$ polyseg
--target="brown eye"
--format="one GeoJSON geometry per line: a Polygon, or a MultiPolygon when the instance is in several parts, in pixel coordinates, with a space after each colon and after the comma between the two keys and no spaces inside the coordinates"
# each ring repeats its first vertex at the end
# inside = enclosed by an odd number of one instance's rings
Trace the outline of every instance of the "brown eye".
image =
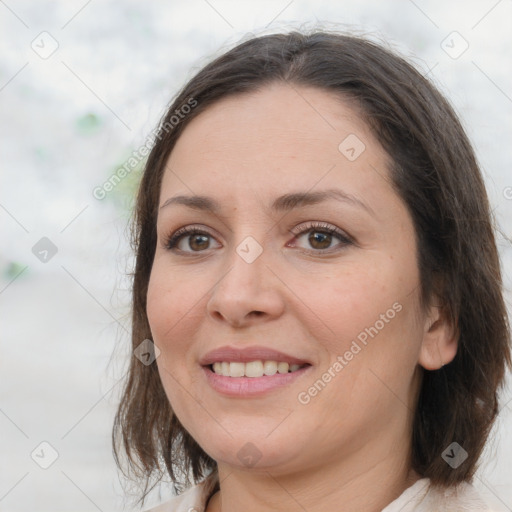
{"type": "Polygon", "coordinates": [[[308,237],[308,241],[313,248],[320,250],[329,248],[331,244],[332,240],[332,236],[331,234],[319,231],[311,231],[308,237]]]}
{"type": "Polygon", "coordinates": [[[170,236],[164,246],[169,250],[181,253],[186,253],[190,254],[203,252],[211,248],[210,246],[215,239],[208,233],[199,229],[187,227],[179,230],[170,236]]]}
{"type": "Polygon", "coordinates": [[[209,244],[209,236],[201,234],[195,234],[197,235],[192,235],[188,237],[188,244],[190,248],[194,251],[200,251],[208,248],[209,244]]]}
{"type": "Polygon", "coordinates": [[[342,249],[353,244],[352,239],[340,229],[328,224],[321,222],[314,222],[298,228],[295,234],[295,243],[300,247],[306,251],[318,255],[331,253],[342,249]]]}

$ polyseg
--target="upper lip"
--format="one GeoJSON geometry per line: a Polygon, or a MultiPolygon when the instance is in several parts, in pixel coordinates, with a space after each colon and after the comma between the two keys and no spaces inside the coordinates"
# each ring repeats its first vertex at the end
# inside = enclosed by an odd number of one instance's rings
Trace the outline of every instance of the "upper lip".
{"type": "Polygon", "coordinates": [[[267,347],[259,346],[253,346],[241,348],[239,347],[225,346],[213,350],[204,355],[199,361],[202,366],[207,366],[217,362],[243,362],[245,363],[258,360],[269,361],[286,362],[292,364],[310,364],[307,360],[295,357],[287,354],[267,347]]]}

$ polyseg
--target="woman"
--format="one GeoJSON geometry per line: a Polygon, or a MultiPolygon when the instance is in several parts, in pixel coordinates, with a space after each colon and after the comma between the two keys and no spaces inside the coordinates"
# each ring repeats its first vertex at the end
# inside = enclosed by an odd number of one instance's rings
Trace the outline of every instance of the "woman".
{"type": "Polygon", "coordinates": [[[451,106],[420,73],[399,57],[368,40],[326,32],[294,33],[257,37],[239,45],[203,68],[182,90],[163,119],[140,186],[134,236],[137,257],[133,294],[133,348],[140,359],[133,357],[114,432],[117,454],[122,446],[135,473],[147,482],[168,472],[179,492],[196,485],[156,510],[226,512],[239,510],[376,511],[488,510],[470,483],[497,410],[497,394],[510,361],[508,324],[501,289],[500,269],[487,197],[472,148],[451,106]]]}

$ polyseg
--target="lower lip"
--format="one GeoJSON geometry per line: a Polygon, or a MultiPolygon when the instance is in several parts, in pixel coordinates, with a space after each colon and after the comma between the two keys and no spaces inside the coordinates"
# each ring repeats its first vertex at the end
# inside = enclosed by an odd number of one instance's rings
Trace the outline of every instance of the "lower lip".
{"type": "Polygon", "coordinates": [[[258,377],[228,377],[216,374],[208,367],[203,367],[209,385],[216,391],[224,395],[235,397],[240,397],[259,396],[288,385],[292,383],[307,373],[311,366],[307,366],[296,371],[283,374],[276,373],[275,375],[258,377]]]}

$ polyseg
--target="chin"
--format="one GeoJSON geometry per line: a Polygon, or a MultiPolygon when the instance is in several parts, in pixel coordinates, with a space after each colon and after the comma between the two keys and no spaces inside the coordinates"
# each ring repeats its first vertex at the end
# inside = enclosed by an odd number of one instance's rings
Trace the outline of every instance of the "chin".
{"type": "Polygon", "coordinates": [[[204,451],[220,465],[225,465],[256,472],[260,471],[271,472],[288,472],[296,468],[299,458],[304,455],[304,442],[297,440],[295,436],[289,435],[285,438],[276,436],[274,440],[261,434],[261,428],[258,433],[256,429],[250,429],[245,433],[230,437],[226,433],[214,439],[210,437],[204,442],[199,443],[204,451]]]}

